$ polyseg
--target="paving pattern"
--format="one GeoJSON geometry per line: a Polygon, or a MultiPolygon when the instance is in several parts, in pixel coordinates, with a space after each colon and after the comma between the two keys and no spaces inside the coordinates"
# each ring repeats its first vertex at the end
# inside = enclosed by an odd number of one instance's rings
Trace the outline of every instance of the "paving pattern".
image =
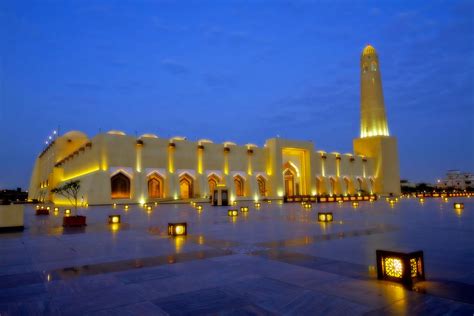
{"type": "Polygon", "coordinates": [[[139,206],[132,206],[126,211],[123,207],[99,206],[80,210],[87,217],[88,225],[85,229],[62,229],[62,213],[35,217],[33,207],[27,207],[25,214],[26,228],[23,233],[0,234],[0,315],[200,315],[205,314],[242,315],[390,315],[411,314],[434,315],[474,315],[474,199],[459,198],[444,202],[439,199],[428,199],[423,205],[413,199],[403,199],[393,207],[384,201],[361,203],[357,209],[348,204],[316,204],[309,211],[298,204],[263,203],[258,211],[248,202],[250,211],[235,218],[227,217],[227,208],[206,205],[200,213],[189,204],[160,204],[148,212],[139,206]],[[424,251],[427,281],[418,283],[411,289],[376,279],[375,249],[408,249],[424,251]],[[189,236],[171,238],[167,236],[167,223],[182,221],[188,222],[189,236]],[[326,224],[317,222],[317,211],[333,211],[334,222],[326,224]],[[107,219],[110,214],[121,214],[122,225],[108,225],[107,219]],[[464,211],[455,211],[451,205],[455,201],[465,202],[464,211]]]}

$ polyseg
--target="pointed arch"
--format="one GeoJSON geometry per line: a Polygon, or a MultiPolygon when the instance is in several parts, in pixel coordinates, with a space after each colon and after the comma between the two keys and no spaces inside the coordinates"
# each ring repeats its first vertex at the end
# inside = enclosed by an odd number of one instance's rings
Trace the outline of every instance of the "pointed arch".
{"type": "Polygon", "coordinates": [[[334,177],[331,177],[329,178],[330,182],[330,195],[339,195],[340,193],[340,184],[338,183],[339,181],[338,179],[334,177]]]}
{"type": "Polygon", "coordinates": [[[284,168],[283,173],[285,188],[285,195],[288,196],[292,196],[300,194],[298,193],[299,189],[296,181],[298,176],[299,176],[299,172],[295,165],[292,162],[288,161],[283,166],[284,168]]]}
{"type": "Polygon", "coordinates": [[[266,183],[266,179],[261,175],[258,175],[257,178],[257,183],[260,197],[266,197],[267,195],[266,183]]]}
{"type": "Polygon", "coordinates": [[[213,173],[208,176],[208,180],[209,194],[213,195],[214,190],[221,181],[221,179],[215,174],[213,173]]]}
{"type": "Polygon", "coordinates": [[[193,184],[194,182],[193,177],[186,173],[182,173],[179,178],[180,196],[183,199],[188,199],[193,197],[194,196],[193,189],[193,184]]]}
{"type": "Polygon", "coordinates": [[[130,180],[128,176],[121,172],[117,173],[111,177],[111,195],[112,199],[129,199],[130,197],[130,180]]]}
{"type": "Polygon", "coordinates": [[[322,176],[318,176],[317,178],[316,176],[316,191],[318,195],[322,195],[327,194],[326,184],[323,177],[322,176]]]}
{"type": "Polygon", "coordinates": [[[237,198],[245,195],[245,180],[239,175],[235,175],[234,178],[234,185],[237,198]]]}
{"type": "Polygon", "coordinates": [[[163,177],[156,172],[154,172],[148,176],[148,197],[151,198],[163,198],[164,196],[164,181],[163,177]]]}

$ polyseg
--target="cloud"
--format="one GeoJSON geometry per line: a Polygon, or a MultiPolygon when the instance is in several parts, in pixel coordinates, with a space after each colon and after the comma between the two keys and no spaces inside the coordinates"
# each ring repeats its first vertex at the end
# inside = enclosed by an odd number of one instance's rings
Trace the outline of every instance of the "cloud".
{"type": "Polygon", "coordinates": [[[165,59],[161,61],[161,67],[166,71],[171,74],[176,75],[182,75],[190,73],[190,68],[183,64],[176,61],[172,59],[165,59]]]}

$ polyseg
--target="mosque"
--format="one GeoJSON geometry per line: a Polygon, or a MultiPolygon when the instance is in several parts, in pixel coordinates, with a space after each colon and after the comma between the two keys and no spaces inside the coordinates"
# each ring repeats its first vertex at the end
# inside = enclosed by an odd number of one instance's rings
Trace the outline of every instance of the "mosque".
{"type": "Polygon", "coordinates": [[[363,50],[360,60],[361,99],[360,124],[360,137],[353,140],[353,153],[326,152],[315,147],[313,142],[278,138],[267,139],[263,148],[253,144],[239,145],[232,142],[215,143],[207,139],[190,141],[183,137],[164,139],[152,134],[144,134],[137,138],[116,130],[99,134],[91,138],[79,131],[72,131],[59,136],[40,153],[36,160],[30,183],[29,198],[61,204],[66,202],[51,193],[51,189],[72,180],[80,180],[81,188],[80,196],[82,202],[92,205],[119,203],[142,203],[150,201],[167,201],[197,198],[206,198],[219,186],[227,186],[231,200],[281,199],[292,196],[337,196],[363,194],[400,195],[400,183],[397,141],[389,132],[385,111],[379,62],[376,50],[368,44],[363,50]]]}

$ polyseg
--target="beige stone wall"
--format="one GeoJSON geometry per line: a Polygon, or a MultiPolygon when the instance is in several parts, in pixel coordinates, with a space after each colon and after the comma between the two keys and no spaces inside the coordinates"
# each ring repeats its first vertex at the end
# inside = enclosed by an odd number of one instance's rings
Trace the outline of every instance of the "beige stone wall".
{"type": "MultiPolygon", "coordinates": [[[[229,187],[232,199],[261,199],[256,177],[265,179],[266,195],[270,198],[281,198],[287,193],[283,174],[285,166],[289,164],[298,170],[298,174],[294,181],[298,186],[299,194],[311,195],[318,194],[355,194],[359,188],[358,178],[362,179],[364,188],[370,191],[369,178],[373,175],[372,158],[364,159],[357,155],[342,155],[338,153],[330,153],[316,152],[312,142],[290,140],[275,138],[267,140],[264,148],[253,145],[237,145],[230,143],[218,144],[207,141],[195,142],[179,138],[167,139],[145,136],[137,138],[117,132],[98,134],[90,140],[85,137],[79,147],[70,146],[60,151],[60,155],[53,151],[48,155],[44,154],[38,158],[32,176],[29,199],[38,198],[38,194],[41,190],[48,192],[54,187],[71,180],[81,180],[80,201],[90,204],[137,203],[150,200],[148,192],[149,175],[156,174],[163,178],[163,199],[169,200],[180,199],[180,177],[188,176],[192,178],[193,197],[205,197],[210,194],[208,180],[211,175],[217,176],[219,182],[229,187]],[[111,177],[120,172],[130,178],[131,199],[111,199],[111,177]],[[236,175],[244,179],[244,197],[237,197],[234,183],[236,175]],[[40,188],[41,179],[51,179],[46,188],[40,188]]],[[[65,200],[48,193],[45,200],[52,200],[57,203],[66,204],[65,200]]],[[[64,143],[66,135],[58,138],[58,143],[64,143]]]]}

